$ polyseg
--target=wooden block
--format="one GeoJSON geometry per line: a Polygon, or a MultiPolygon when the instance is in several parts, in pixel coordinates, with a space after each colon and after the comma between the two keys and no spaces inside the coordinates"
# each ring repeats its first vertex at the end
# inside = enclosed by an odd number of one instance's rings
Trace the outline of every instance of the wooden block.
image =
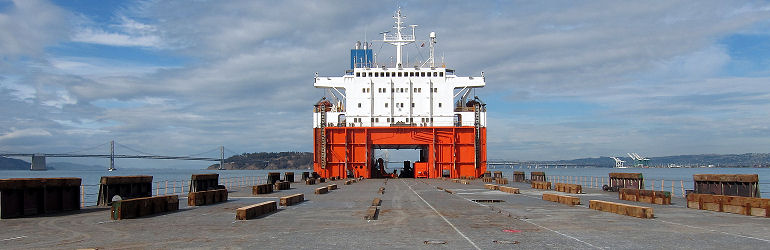
{"type": "Polygon", "coordinates": [[[707,210],[719,212],[725,212],[738,214],[755,216],[770,217],[770,199],[764,198],[719,195],[690,193],[686,196],[687,202],[687,207],[695,209],[707,210]]]}
{"type": "Polygon", "coordinates": [[[654,218],[653,208],[649,207],[644,207],[612,202],[597,200],[589,200],[589,208],[596,210],[608,212],[640,218],[654,218]]]}
{"type": "Polygon", "coordinates": [[[520,193],[518,188],[509,187],[505,186],[498,186],[498,188],[499,190],[507,193],[518,194],[520,193]]]}
{"type": "Polygon", "coordinates": [[[328,187],[319,187],[321,188],[316,188],[315,190],[315,194],[324,194],[328,193],[328,187]]]}
{"type": "Polygon", "coordinates": [[[336,190],[337,188],[337,184],[332,184],[327,186],[329,190],[336,190]]]}
{"type": "Polygon", "coordinates": [[[537,189],[550,190],[551,188],[551,182],[533,181],[531,183],[531,187],[537,189]]]}
{"type": "Polygon", "coordinates": [[[275,201],[269,201],[256,204],[243,207],[236,209],[236,220],[246,220],[251,219],[267,214],[277,211],[277,205],[275,201]]]}
{"type": "Polygon", "coordinates": [[[293,205],[301,202],[304,201],[304,194],[293,194],[295,195],[285,196],[280,198],[280,205],[283,206],[291,206],[293,205]]]}
{"type": "Polygon", "coordinates": [[[369,220],[376,220],[378,216],[379,211],[379,207],[376,206],[372,206],[368,208],[365,217],[364,215],[364,219],[369,220]]]}
{"type": "Polygon", "coordinates": [[[128,199],[115,202],[111,205],[110,218],[113,220],[117,220],[135,218],[153,214],[178,210],[178,196],[174,195],[167,196],[143,197],[142,198],[128,199]]]}

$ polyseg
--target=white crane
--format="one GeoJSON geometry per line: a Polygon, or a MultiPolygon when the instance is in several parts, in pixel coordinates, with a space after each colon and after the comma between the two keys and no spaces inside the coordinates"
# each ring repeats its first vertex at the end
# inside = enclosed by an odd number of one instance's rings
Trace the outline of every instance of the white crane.
{"type": "Polygon", "coordinates": [[[628,153],[626,154],[634,160],[635,160],[637,166],[644,167],[646,167],[649,163],[650,159],[645,157],[643,157],[636,153],[628,153]]]}
{"type": "Polygon", "coordinates": [[[615,162],[615,168],[628,168],[626,167],[625,167],[623,163],[625,162],[625,161],[618,159],[620,158],[614,157],[609,157],[612,158],[615,162]]]}

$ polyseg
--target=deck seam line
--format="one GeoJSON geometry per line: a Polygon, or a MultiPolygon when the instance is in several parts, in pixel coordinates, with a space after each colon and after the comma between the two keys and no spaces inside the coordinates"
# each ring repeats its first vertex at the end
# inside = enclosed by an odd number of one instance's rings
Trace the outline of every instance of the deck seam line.
{"type": "MultiPolygon", "coordinates": [[[[543,226],[527,220],[528,219],[524,219],[516,218],[518,220],[529,223],[533,225],[537,226],[555,233],[582,243],[597,249],[603,249],[601,248],[596,246],[569,235],[560,232],[543,226]]],[[[484,207],[488,207],[487,205],[476,202],[464,197],[460,196],[457,196],[468,201],[484,207]]],[[[535,198],[534,197],[528,196],[529,195],[523,195],[531,198],[535,198]]]]}
{"type": "Polygon", "coordinates": [[[447,219],[438,211],[424,199],[415,191],[412,187],[402,180],[401,179],[402,183],[403,183],[427,205],[437,214],[447,223],[459,234],[464,238],[476,249],[481,250],[474,242],[465,235],[447,219]]]}
{"type": "MultiPolygon", "coordinates": [[[[651,218],[650,220],[662,222],[681,226],[693,228],[708,231],[720,233],[732,236],[745,238],[757,240],[765,242],[770,242],[770,240],[755,237],[737,234],[730,233],[726,232],[709,229],[679,223],[661,220],[659,219],[651,218]]],[[[530,195],[522,194],[523,196],[531,198],[537,198],[530,195]]],[[[588,206],[583,205],[578,205],[576,206],[588,208],[586,207],[588,206]]],[[[478,204],[481,205],[483,204],[478,204]]]]}
{"type": "Polygon", "coordinates": [[[770,240],[749,236],[742,235],[738,234],[734,234],[726,232],[709,229],[679,223],[667,221],[662,220],[653,218],[652,220],[658,221],[671,224],[683,226],[702,230],[721,233],[724,234],[734,236],[746,238],[757,240],[765,242],[770,242],[770,240]]]}
{"type": "Polygon", "coordinates": [[[17,236],[19,237],[14,237],[0,240],[1,241],[6,241],[15,240],[25,238],[28,236],[17,236]]]}

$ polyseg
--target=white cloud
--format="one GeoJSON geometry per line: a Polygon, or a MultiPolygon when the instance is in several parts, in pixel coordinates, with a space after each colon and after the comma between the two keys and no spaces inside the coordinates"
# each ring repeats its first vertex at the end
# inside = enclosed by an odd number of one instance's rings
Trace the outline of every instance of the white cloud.
{"type": "Polygon", "coordinates": [[[159,36],[153,35],[137,35],[112,32],[91,28],[81,28],[78,32],[74,34],[71,40],[77,42],[89,43],[112,46],[139,47],[162,47],[162,42],[159,36]]]}
{"type": "Polygon", "coordinates": [[[62,37],[65,37],[70,28],[68,18],[70,17],[67,13],[56,6],[45,1],[33,0],[19,0],[11,2],[5,13],[0,13],[0,57],[13,56],[33,55],[41,53],[45,46],[53,44],[62,37]]]}

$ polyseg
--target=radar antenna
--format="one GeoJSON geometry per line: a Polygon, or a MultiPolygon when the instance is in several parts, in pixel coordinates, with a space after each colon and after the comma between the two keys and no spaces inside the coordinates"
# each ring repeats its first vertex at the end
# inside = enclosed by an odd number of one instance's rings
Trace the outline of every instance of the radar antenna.
{"type": "Polygon", "coordinates": [[[410,35],[402,33],[402,30],[406,27],[402,27],[403,21],[401,21],[407,17],[401,14],[400,7],[392,18],[396,19],[394,28],[395,30],[395,34],[383,33],[383,41],[392,45],[396,46],[396,65],[398,68],[402,68],[402,47],[411,43],[415,42],[415,29],[418,25],[409,25],[412,29],[412,34],[410,35]]]}

